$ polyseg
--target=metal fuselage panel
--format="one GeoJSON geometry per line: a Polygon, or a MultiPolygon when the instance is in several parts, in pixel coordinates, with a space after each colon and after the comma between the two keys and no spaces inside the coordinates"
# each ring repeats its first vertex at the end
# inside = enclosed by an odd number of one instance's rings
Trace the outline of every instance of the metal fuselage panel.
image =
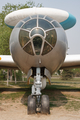
{"type": "Polygon", "coordinates": [[[65,58],[66,54],[67,46],[68,46],[67,41],[67,39],[64,31],[63,28],[56,28],[57,37],[57,41],[55,46],[52,51],[51,50],[48,54],[44,55],[33,55],[35,56],[30,55],[24,51],[20,45],[19,40],[19,36],[20,28],[14,28],[11,34],[10,39],[10,51],[13,58],[13,59],[17,65],[23,72],[27,74],[27,73],[31,67],[43,67],[47,68],[50,72],[51,74],[57,70],[62,64],[65,58]]]}

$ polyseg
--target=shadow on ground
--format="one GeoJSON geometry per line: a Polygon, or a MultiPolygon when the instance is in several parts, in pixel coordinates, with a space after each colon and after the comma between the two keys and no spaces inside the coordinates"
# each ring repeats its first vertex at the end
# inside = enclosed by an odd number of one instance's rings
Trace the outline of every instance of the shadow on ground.
{"type": "MultiPolygon", "coordinates": [[[[50,90],[46,88],[46,89],[42,91],[42,95],[48,95],[49,96],[50,104],[50,108],[55,107],[57,107],[65,105],[67,103],[67,99],[65,95],[64,96],[60,90],[51,90],[53,89],[50,90]]],[[[21,103],[25,105],[27,105],[27,99],[30,94],[31,94],[31,90],[29,89],[23,96],[21,100],[21,103]]]]}
{"type": "MultiPolygon", "coordinates": [[[[76,92],[80,91],[80,89],[75,89],[69,86],[61,85],[50,85],[52,86],[49,85],[45,88],[47,89],[42,90],[42,94],[47,95],[49,96],[50,102],[50,107],[55,107],[64,106],[68,101],[66,97],[62,92],[63,91],[67,91],[65,92],[69,91],[68,92],[74,91],[73,92],[77,91],[76,92]]],[[[0,88],[0,92],[7,91],[18,92],[23,91],[26,93],[22,96],[21,100],[21,103],[25,105],[27,105],[27,99],[28,97],[31,93],[31,85],[30,88],[0,88]]]]}

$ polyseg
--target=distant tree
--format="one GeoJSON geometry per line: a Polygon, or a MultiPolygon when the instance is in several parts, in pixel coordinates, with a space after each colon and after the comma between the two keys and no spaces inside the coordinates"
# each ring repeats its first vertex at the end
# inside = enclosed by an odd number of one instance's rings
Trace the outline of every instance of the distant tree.
{"type": "Polygon", "coordinates": [[[9,55],[10,54],[9,47],[9,39],[11,31],[11,29],[6,26],[1,26],[0,29],[0,55],[9,55]]]}
{"type": "Polygon", "coordinates": [[[72,70],[74,74],[74,77],[80,77],[80,68],[76,68],[72,70]]]}
{"type": "Polygon", "coordinates": [[[25,8],[31,8],[35,6],[41,7],[42,5],[43,4],[39,4],[35,5],[35,2],[31,1],[28,1],[24,4],[20,4],[16,5],[12,4],[9,3],[5,4],[6,5],[2,7],[2,12],[0,14],[0,55],[6,55],[10,54],[9,47],[9,40],[12,29],[11,29],[5,25],[4,20],[5,16],[9,13],[13,11],[25,8]]]}
{"type": "Polygon", "coordinates": [[[73,78],[73,74],[74,74],[72,70],[73,69],[64,69],[61,75],[61,79],[64,80],[69,80],[73,78]]]}
{"type": "Polygon", "coordinates": [[[16,77],[17,81],[22,81],[22,73],[19,69],[17,73],[16,71],[16,77]]]}
{"type": "Polygon", "coordinates": [[[5,80],[7,75],[7,72],[5,70],[1,69],[0,70],[0,80],[5,80]]]}

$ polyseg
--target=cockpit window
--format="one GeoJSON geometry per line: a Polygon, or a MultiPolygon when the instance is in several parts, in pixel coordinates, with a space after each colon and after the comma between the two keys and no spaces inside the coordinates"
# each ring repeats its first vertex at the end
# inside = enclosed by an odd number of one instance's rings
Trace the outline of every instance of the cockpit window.
{"type": "Polygon", "coordinates": [[[29,36],[29,32],[22,30],[20,30],[19,36],[19,40],[20,44],[22,47],[30,40],[29,36]]]}
{"type": "Polygon", "coordinates": [[[55,21],[53,21],[52,24],[56,27],[62,27],[55,21]]]}
{"type": "Polygon", "coordinates": [[[46,36],[45,40],[47,40],[47,42],[48,42],[54,47],[56,43],[57,39],[57,37],[55,29],[53,30],[49,30],[51,31],[46,32],[46,36]]]}
{"type": "Polygon", "coordinates": [[[37,15],[33,15],[30,17],[35,18],[37,17],[37,15]]]}
{"type": "Polygon", "coordinates": [[[48,53],[53,49],[50,45],[45,42],[44,45],[44,46],[43,50],[42,55],[44,55],[48,53]]]}
{"type": "Polygon", "coordinates": [[[25,29],[30,30],[35,27],[37,26],[37,19],[33,19],[29,21],[24,24],[22,28],[25,29]]]}
{"type": "Polygon", "coordinates": [[[41,48],[42,44],[42,38],[38,36],[34,38],[33,41],[34,46],[36,55],[40,55],[41,48]]]}
{"type": "Polygon", "coordinates": [[[44,18],[44,15],[39,15],[38,17],[40,18],[44,18]]]}
{"type": "Polygon", "coordinates": [[[32,36],[35,34],[42,34],[40,35],[44,36],[44,34],[43,30],[39,29],[40,28],[36,28],[32,30],[31,35],[32,36]]]}
{"type": "Polygon", "coordinates": [[[25,21],[25,22],[29,20],[30,18],[31,17],[27,17],[22,20],[25,21]]]}
{"type": "Polygon", "coordinates": [[[19,42],[23,50],[27,53],[31,55],[44,55],[50,52],[56,44],[57,40],[56,28],[59,27],[57,28],[61,27],[58,22],[54,21],[53,19],[48,16],[44,15],[40,15],[40,14],[38,15],[34,14],[36,15],[29,16],[25,18],[16,25],[16,28],[17,26],[19,30],[20,28],[19,37],[19,42]]]}
{"type": "Polygon", "coordinates": [[[14,27],[19,28],[22,26],[23,22],[20,22],[14,27]]]}
{"type": "Polygon", "coordinates": [[[26,52],[31,55],[34,55],[32,47],[31,42],[29,42],[28,45],[27,45],[23,48],[25,52],[26,52]]]}
{"type": "Polygon", "coordinates": [[[39,27],[41,27],[45,30],[53,28],[52,24],[51,24],[45,20],[43,19],[39,19],[39,27]]]}
{"type": "Polygon", "coordinates": [[[48,21],[52,21],[53,19],[47,16],[44,18],[48,20],[48,21]]]}

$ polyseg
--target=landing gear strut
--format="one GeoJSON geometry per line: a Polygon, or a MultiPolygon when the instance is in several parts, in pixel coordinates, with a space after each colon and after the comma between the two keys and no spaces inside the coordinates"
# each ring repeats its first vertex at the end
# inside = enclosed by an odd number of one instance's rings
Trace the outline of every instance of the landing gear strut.
{"type": "Polygon", "coordinates": [[[38,112],[40,112],[44,114],[50,114],[49,99],[50,98],[46,95],[42,95],[42,98],[41,95],[42,82],[42,78],[44,77],[40,76],[40,68],[36,68],[36,76],[34,78],[34,85],[32,87],[32,93],[29,97],[28,95],[28,107],[27,111],[28,109],[28,114],[34,114],[38,112]]]}

